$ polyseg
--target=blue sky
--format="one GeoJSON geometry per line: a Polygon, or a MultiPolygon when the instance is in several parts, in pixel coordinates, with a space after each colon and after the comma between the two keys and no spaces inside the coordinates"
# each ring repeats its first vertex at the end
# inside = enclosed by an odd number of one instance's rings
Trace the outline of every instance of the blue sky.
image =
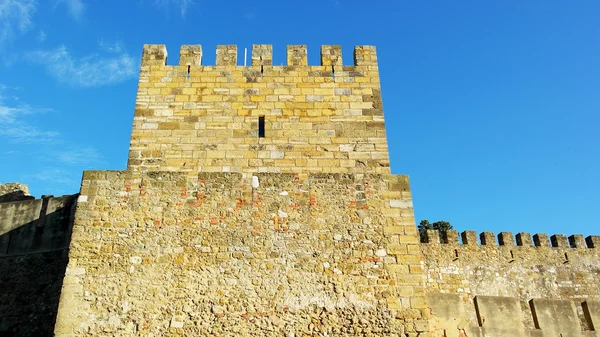
{"type": "Polygon", "coordinates": [[[239,51],[259,43],[274,44],[274,64],[284,63],[286,44],[308,44],[309,64],[318,64],[321,44],[342,44],[345,64],[351,65],[353,45],[377,45],[384,105],[393,173],[410,175],[417,219],[448,220],[459,230],[600,234],[600,23],[600,1],[362,1],[346,0],[292,1],[108,0],[0,0],[0,182],[18,181],[29,184],[33,195],[77,193],[83,169],[125,170],[142,45],[146,43],[166,43],[171,55],[168,64],[176,64],[180,44],[202,44],[205,64],[214,64],[214,49],[217,44],[237,44],[239,51]]]}

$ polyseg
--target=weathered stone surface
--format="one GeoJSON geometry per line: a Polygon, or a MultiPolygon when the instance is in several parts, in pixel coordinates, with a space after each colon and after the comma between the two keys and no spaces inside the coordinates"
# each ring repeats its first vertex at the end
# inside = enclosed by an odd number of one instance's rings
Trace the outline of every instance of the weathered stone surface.
{"type": "Polygon", "coordinates": [[[56,332],[58,336],[109,333],[120,335],[129,326],[155,334],[280,336],[282,331],[302,336],[316,333],[334,335],[390,335],[424,326],[418,321],[425,321],[421,313],[427,306],[422,293],[417,290],[424,282],[418,250],[404,250],[403,259],[387,257],[392,245],[404,241],[404,245],[418,247],[418,240],[401,240],[408,236],[402,232],[386,234],[383,229],[389,222],[413,221],[412,208],[407,208],[405,214],[387,211],[396,210],[391,200],[411,201],[410,194],[397,190],[399,178],[392,175],[364,174],[314,173],[304,177],[282,173],[245,174],[237,173],[201,173],[195,176],[177,172],[155,172],[147,174],[126,172],[85,173],[81,193],[89,198],[78,206],[70,256],[56,332]],[[420,313],[408,318],[398,315],[399,311],[413,309],[420,313]],[[416,295],[405,301],[400,294],[408,289],[416,295]],[[406,276],[399,268],[411,273],[406,276]]]}

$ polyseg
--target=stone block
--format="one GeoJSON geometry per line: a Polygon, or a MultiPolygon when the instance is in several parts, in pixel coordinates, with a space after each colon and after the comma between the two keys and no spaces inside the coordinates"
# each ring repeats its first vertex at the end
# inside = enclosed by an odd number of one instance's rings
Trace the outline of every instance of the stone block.
{"type": "Polygon", "coordinates": [[[522,312],[520,303],[518,298],[489,296],[475,296],[475,307],[479,324],[486,335],[493,336],[503,336],[526,337],[525,328],[522,322],[522,312]]]}
{"type": "Polygon", "coordinates": [[[531,306],[536,327],[546,334],[558,336],[563,336],[576,337],[580,336],[581,329],[578,316],[573,302],[566,300],[532,299],[531,306]]]}
{"type": "Polygon", "coordinates": [[[596,301],[591,301],[589,300],[582,303],[584,315],[586,320],[589,325],[589,328],[593,331],[600,331],[600,302],[596,301]]]}

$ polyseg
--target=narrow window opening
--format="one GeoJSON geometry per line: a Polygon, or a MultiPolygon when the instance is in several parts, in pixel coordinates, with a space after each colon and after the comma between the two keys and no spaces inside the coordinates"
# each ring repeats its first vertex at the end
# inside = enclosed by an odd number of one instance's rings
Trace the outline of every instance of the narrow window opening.
{"type": "Polygon", "coordinates": [[[264,73],[264,67],[265,66],[261,65],[261,77],[264,73]]]}
{"type": "Polygon", "coordinates": [[[189,65],[188,64],[187,71],[187,79],[191,78],[190,77],[191,70],[191,66],[189,65]]]}
{"type": "Polygon", "coordinates": [[[259,116],[258,127],[258,134],[259,138],[264,138],[265,136],[265,117],[263,116],[259,116]]]}
{"type": "Polygon", "coordinates": [[[335,66],[332,66],[332,78],[336,77],[335,76],[335,66]]]}

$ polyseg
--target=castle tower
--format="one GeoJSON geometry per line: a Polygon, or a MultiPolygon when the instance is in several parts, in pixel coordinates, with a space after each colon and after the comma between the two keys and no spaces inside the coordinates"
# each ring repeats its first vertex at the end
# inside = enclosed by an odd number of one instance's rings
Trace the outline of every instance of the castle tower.
{"type": "Polygon", "coordinates": [[[272,45],[254,45],[252,49],[252,66],[237,66],[237,46],[217,46],[216,66],[202,66],[202,50],[200,46],[181,46],[179,66],[166,66],[167,51],[164,45],[146,45],[144,49],[129,157],[128,169],[134,171],[221,172],[273,172],[390,173],[375,47],[365,46],[356,47],[354,51],[354,66],[343,66],[340,46],[323,46],[321,50],[321,66],[308,66],[306,46],[287,46],[288,66],[272,66],[272,45]]]}
{"type": "Polygon", "coordinates": [[[273,65],[271,45],[253,45],[250,66],[238,66],[236,46],[217,46],[216,66],[202,65],[201,46],[181,46],[179,66],[166,65],[167,51],[164,45],[144,45],[127,171],[86,171],[83,178],[55,332],[57,336],[102,335],[131,336],[416,336],[428,330],[422,263],[413,212],[408,177],[390,174],[375,47],[361,46],[354,48],[354,66],[344,66],[340,46],[322,46],[320,66],[308,66],[306,46],[287,46],[287,65],[273,65]]]}

